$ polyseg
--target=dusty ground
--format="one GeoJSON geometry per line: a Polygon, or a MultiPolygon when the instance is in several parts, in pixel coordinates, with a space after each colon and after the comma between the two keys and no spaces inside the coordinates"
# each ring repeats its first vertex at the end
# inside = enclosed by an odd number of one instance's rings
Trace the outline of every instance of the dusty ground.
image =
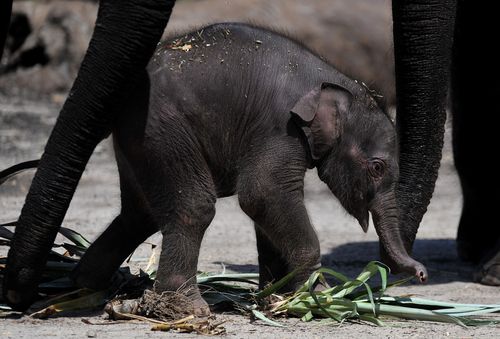
{"type": "MultiPolygon", "coordinates": [[[[438,300],[481,303],[500,303],[500,288],[473,284],[470,279],[471,267],[457,261],[454,244],[454,240],[461,202],[459,185],[453,166],[448,139],[434,198],[422,225],[415,247],[415,256],[428,266],[431,281],[426,285],[410,285],[393,289],[390,294],[397,295],[411,293],[438,300]]],[[[370,260],[377,259],[377,237],[372,226],[367,234],[363,233],[356,221],[345,213],[328,190],[311,170],[307,177],[306,192],[307,206],[321,241],[324,265],[330,266],[353,277],[370,260]]],[[[368,325],[345,324],[340,327],[325,326],[317,323],[302,324],[296,320],[287,321],[289,327],[281,330],[258,323],[251,323],[248,318],[238,315],[217,314],[218,318],[226,320],[228,336],[238,338],[258,337],[275,338],[298,336],[302,338],[371,336],[378,337],[500,337],[500,327],[487,327],[472,329],[465,329],[452,325],[415,322],[394,323],[392,327],[379,328],[368,325]]],[[[94,239],[112,219],[119,209],[119,192],[115,165],[109,139],[99,146],[86,170],[65,221],[65,225],[78,230],[90,239],[94,239]]],[[[199,266],[201,270],[215,272],[220,271],[223,263],[228,269],[240,272],[257,271],[257,258],[252,223],[239,209],[236,198],[220,199],[217,204],[217,215],[207,233],[203,243],[199,266]]],[[[4,97],[0,101],[0,169],[19,162],[39,157],[59,109],[57,105],[40,102],[28,102],[4,97]]],[[[78,337],[121,337],[125,338],[175,336],[186,338],[195,335],[151,332],[149,325],[142,323],[115,323],[99,326],[82,323],[82,317],[94,322],[104,322],[106,317],[100,312],[72,317],[64,317],[43,321],[25,317],[19,320],[0,320],[0,338],[10,338],[55,337],[59,338],[78,337]]],[[[16,219],[19,213],[31,179],[30,172],[6,183],[0,189],[0,223],[16,219]]],[[[136,264],[143,265],[148,256],[149,246],[145,246],[134,256],[136,264]]],[[[150,242],[157,243],[160,237],[154,235],[150,242]]]]}

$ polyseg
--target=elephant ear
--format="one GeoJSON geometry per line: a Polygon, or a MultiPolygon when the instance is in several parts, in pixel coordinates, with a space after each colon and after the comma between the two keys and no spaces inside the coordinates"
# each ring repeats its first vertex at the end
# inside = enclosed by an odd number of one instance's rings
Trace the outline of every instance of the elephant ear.
{"type": "Polygon", "coordinates": [[[342,129],[340,116],[347,113],[352,101],[352,94],[346,89],[338,85],[327,83],[323,83],[320,87],[314,89],[300,98],[291,111],[293,117],[306,136],[309,145],[311,156],[313,160],[319,160],[329,151],[330,151],[342,133],[342,129]]]}

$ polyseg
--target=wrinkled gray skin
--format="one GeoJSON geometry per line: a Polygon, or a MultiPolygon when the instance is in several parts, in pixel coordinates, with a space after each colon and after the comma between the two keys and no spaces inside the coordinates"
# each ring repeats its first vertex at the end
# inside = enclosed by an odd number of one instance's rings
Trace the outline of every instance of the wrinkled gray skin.
{"type": "MultiPolygon", "coordinates": [[[[121,118],[114,123],[113,133],[122,197],[122,212],[87,251],[73,276],[79,286],[98,288],[106,286],[114,272],[135,247],[160,229],[163,237],[159,268],[155,286],[156,291],[174,290],[194,283],[200,245],[205,231],[214,217],[216,198],[238,194],[241,209],[255,221],[262,286],[298,268],[300,272],[284,290],[296,288],[320,263],[319,243],[304,206],[303,181],[306,169],[317,167],[320,178],[326,183],[348,212],[355,217],[366,232],[370,212],[384,248],[398,269],[426,279],[425,267],[408,256],[399,235],[395,187],[398,176],[397,143],[394,126],[364,87],[339,72],[298,43],[266,30],[241,24],[216,24],[161,44],[142,78],[119,109],[121,118]],[[178,48],[189,45],[192,49],[185,51],[178,48]]],[[[201,314],[208,312],[208,307],[194,287],[190,292],[201,314]]]]}

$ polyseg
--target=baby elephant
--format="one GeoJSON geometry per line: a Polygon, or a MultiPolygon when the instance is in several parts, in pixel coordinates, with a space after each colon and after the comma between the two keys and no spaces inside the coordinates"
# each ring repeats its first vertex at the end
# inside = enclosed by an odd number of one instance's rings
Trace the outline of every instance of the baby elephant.
{"type": "Polygon", "coordinates": [[[243,24],[212,25],[165,42],[158,48],[148,67],[115,115],[113,134],[120,179],[122,205],[120,214],[86,252],[74,274],[74,279],[80,286],[98,288],[105,286],[125,258],[148,237],[160,229],[163,237],[159,267],[155,285],[156,292],[189,287],[190,295],[200,315],[209,311],[194,283],[200,246],[205,231],[214,217],[216,198],[237,194],[241,208],[255,223],[259,261],[261,286],[278,279],[295,269],[300,272],[285,288],[293,289],[321,264],[319,242],[304,206],[304,176],[307,169],[316,167],[319,175],[348,212],[355,217],[366,232],[370,211],[382,244],[398,270],[417,275],[422,280],[426,279],[425,267],[408,256],[399,237],[395,185],[398,176],[397,141],[394,126],[364,87],[344,75],[296,41],[265,29],[243,24]]]}

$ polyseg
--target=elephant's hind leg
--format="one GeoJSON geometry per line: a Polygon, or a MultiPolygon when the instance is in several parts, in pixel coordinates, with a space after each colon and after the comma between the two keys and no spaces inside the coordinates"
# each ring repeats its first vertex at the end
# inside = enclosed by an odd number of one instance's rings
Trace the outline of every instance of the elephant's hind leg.
{"type": "Polygon", "coordinates": [[[89,248],[84,255],[73,272],[72,277],[75,283],[79,286],[98,290],[108,287],[111,282],[112,277],[124,261],[135,249],[138,246],[158,230],[153,223],[145,220],[139,221],[128,218],[123,214],[119,214],[108,227],[89,248]]]}
{"type": "Polygon", "coordinates": [[[97,289],[106,288],[110,283],[113,275],[128,256],[143,242],[150,236],[159,230],[151,214],[143,192],[136,180],[134,175],[118,148],[116,152],[120,176],[121,202],[121,212],[101,235],[93,242],[80,261],[72,276],[76,284],[82,287],[97,289]]]}

